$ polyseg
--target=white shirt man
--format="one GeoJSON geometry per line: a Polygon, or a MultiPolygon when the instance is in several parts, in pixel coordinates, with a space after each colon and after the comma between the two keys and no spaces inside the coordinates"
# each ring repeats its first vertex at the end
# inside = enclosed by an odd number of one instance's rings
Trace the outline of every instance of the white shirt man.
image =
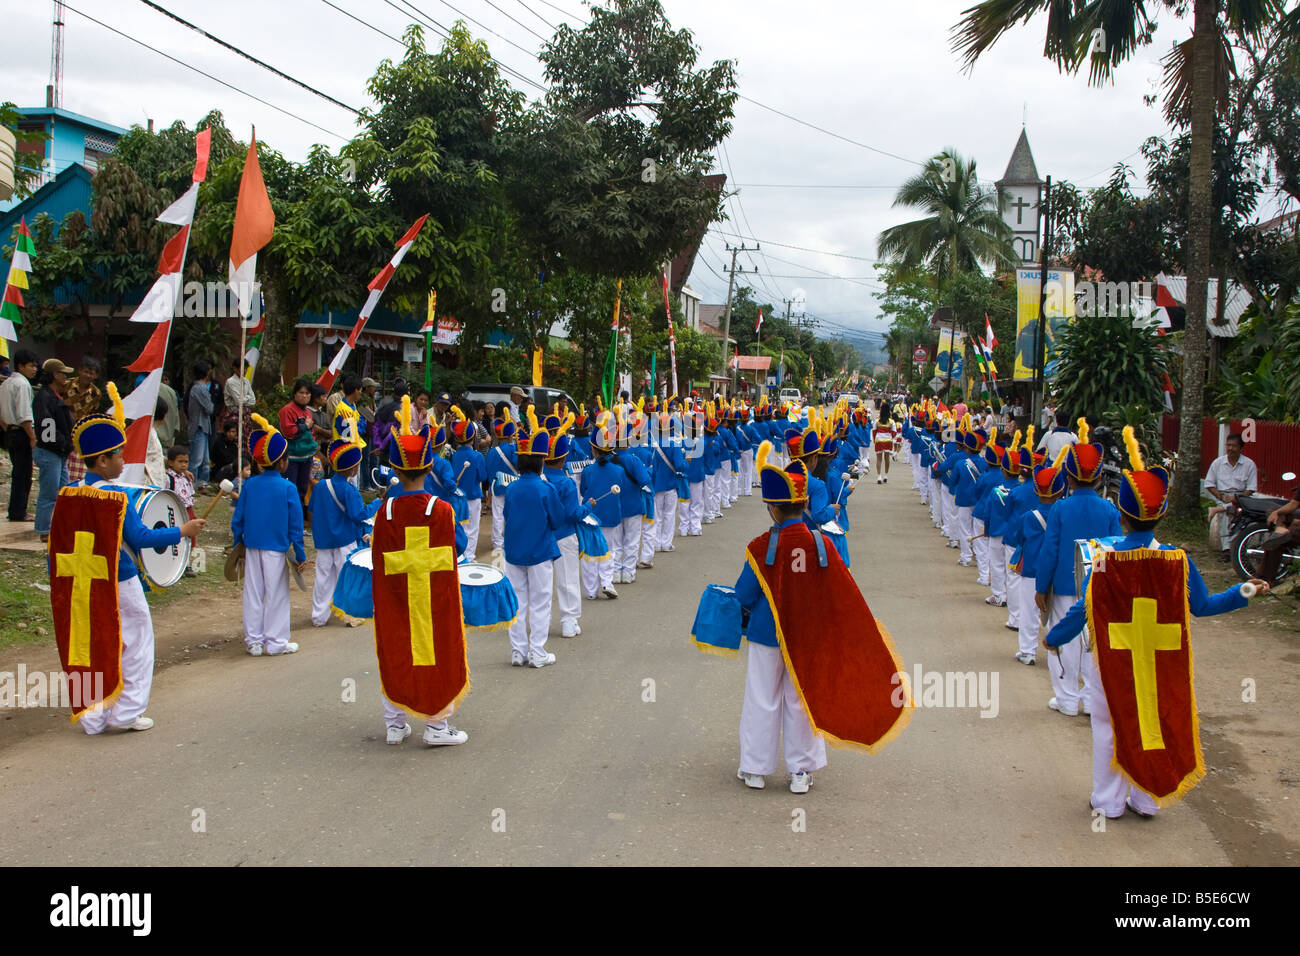
{"type": "Polygon", "coordinates": [[[1242,454],[1244,443],[1241,435],[1233,434],[1226,441],[1226,454],[1215,459],[1208,469],[1205,480],[1205,492],[1219,503],[1210,510],[1211,541],[1218,544],[1226,558],[1230,543],[1225,532],[1227,523],[1224,506],[1233,503],[1238,495],[1257,492],[1257,468],[1254,462],[1242,454]]]}

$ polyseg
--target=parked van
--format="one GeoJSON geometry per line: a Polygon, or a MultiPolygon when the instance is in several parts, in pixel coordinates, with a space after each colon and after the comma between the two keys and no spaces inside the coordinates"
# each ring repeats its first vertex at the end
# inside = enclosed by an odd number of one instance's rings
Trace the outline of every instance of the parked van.
{"type": "Polygon", "coordinates": [[[779,397],[779,402],[785,402],[789,401],[796,402],[803,402],[803,394],[799,389],[791,387],[785,387],[780,390],[779,397]]]}

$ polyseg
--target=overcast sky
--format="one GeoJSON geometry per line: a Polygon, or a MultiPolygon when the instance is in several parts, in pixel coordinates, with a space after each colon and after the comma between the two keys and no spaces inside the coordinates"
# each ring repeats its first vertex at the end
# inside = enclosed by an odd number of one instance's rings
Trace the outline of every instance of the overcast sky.
{"type": "MultiPolygon", "coordinates": [[[[763,240],[763,255],[741,255],[739,263],[760,268],[760,278],[746,277],[764,299],[806,297],[806,309],[832,327],[879,328],[872,260],[880,230],[914,216],[891,207],[894,190],[927,158],[949,145],[977,161],[981,179],[1000,178],[1027,113],[1028,133],[1040,174],[1086,186],[1101,184],[1116,161],[1125,160],[1143,172],[1137,150],[1146,137],[1167,132],[1159,112],[1141,99],[1158,88],[1160,56],[1190,28],[1163,13],[1155,43],[1119,69],[1114,85],[1093,89],[1083,77],[1064,76],[1042,57],[1043,18],[1010,33],[967,75],[950,49],[950,29],[971,0],[804,0],[663,0],[671,24],[692,30],[704,61],[735,59],[742,95],[902,160],[842,141],[740,99],[722,165],[738,195],[728,205],[730,220],[713,226],[689,283],[708,303],[725,300],[724,245],[734,233],[763,240]]],[[[254,123],[261,139],[296,160],[316,141],[337,149],[356,129],[353,115],[240,58],[136,0],[73,0],[71,7],[293,114],[295,119],[137,45],[69,9],[65,33],[64,108],[123,126],[184,120],[191,125],[214,107],[241,138],[254,123]]],[[[364,84],[380,60],[401,54],[398,44],[319,0],[156,0],[160,5],[352,107],[368,105],[364,84]]],[[[588,13],[579,0],[417,0],[415,8],[444,26],[463,18],[501,62],[533,80],[542,80],[535,52],[554,24],[588,13]]],[[[42,105],[49,74],[52,2],[6,3],[6,50],[0,65],[0,97],[25,106],[42,105]]],[[[401,0],[329,0],[387,34],[397,37],[416,16],[401,0]]],[[[515,81],[532,98],[538,88],[515,81]]]]}

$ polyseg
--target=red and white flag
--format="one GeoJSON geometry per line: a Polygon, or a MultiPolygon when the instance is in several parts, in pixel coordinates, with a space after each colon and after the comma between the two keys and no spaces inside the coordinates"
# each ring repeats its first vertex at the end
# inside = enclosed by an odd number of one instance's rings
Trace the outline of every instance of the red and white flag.
{"type": "Polygon", "coordinates": [[[358,319],[348,337],[316,383],[329,391],[355,345],[366,323],[381,297],[386,286],[405,257],[428,217],[426,213],[419,218],[397,242],[397,250],[388,264],[368,284],[369,294],[360,312],[358,319]]]}
{"type": "Polygon", "coordinates": [[[671,314],[668,275],[666,271],[661,270],[662,285],[669,336],[670,363],[672,383],[672,395],[678,395],[678,379],[675,346],[675,335],[674,326],[671,314]]]}
{"type": "Polygon", "coordinates": [[[241,316],[241,321],[246,328],[256,324],[258,320],[249,321],[255,299],[254,287],[257,253],[271,241],[275,222],[275,217],[260,168],[254,130],[248,151],[238,194],[233,227],[229,261],[229,286],[236,300],[241,316]]]}
{"type": "Polygon", "coordinates": [[[1167,410],[1171,413],[1174,411],[1172,397],[1174,390],[1172,383],[1167,372],[1163,374],[1163,380],[1162,389],[1164,393],[1164,399],[1167,410]]]}
{"type": "Polygon", "coordinates": [[[125,467],[120,481],[131,484],[144,484],[144,463],[147,451],[149,430],[153,423],[172,321],[181,287],[181,280],[199,184],[205,179],[210,149],[211,130],[205,129],[196,135],[196,160],[190,188],[156,218],[161,222],[181,226],[181,230],[167,242],[160,257],[159,278],[131,317],[131,321],[158,323],[157,327],[139,357],[127,369],[145,375],[144,379],[122,401],[125,417],[131,422],[127,429],[127,442],[124,452],[125,467]]]}
{"type": "Polygon", "coordinates": [[[998,344],[991,322],[986,313],[986,332],[985,339],[987,343],[986,354],[991,352],[998,344]]]}
{"type": "Polygon", "coordinates": [[[758,334],[760,330],[763,320],[763,314],[761,309],[759,309],[757,314],[757,318],[755,328],[755,333],[758,334]]]}

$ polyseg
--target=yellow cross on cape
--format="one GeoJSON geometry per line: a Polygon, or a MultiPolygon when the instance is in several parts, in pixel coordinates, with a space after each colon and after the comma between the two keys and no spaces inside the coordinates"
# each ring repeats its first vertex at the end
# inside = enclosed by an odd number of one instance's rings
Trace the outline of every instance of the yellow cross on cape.
{"type": "Polygon", "coordinates": [[[1182,625],[1177,623],[1157,623],[1157,601],[1151,598],[1139,597],[1132,600],[1132,619],[1126,623],[1111,623],[1109,627],[1111,648],[1131,651],[1140,735],[1144,750],[1161,749],[1165,747],[1160,725],[1156,668],[1156,651],[1180,650],[1182,642],[1182,625]]]}
{"type": "Polygon", "coordinates": [[[68,666],[91,667],[90,642],[90,593],[93,580],[107,580],[110,576],[106,557],[94,553],[94,533],[85,531],[76,531],[73,552],[56,554],[56,576],[73,578],[73,589],[71,605],[71,621],[68,654],[68,666]]]}
{"type": "Polygon", "coordinates": [[[405,575],[407,579],[408,605],[411,639],[412,663],[416,666],[433,666],[435,662],[431,605],[432,596],[430,575],[436,572],[454,570],[455,556],[452,547],[430,547],[430,529],[422,524],[405,527],[405,546],[403,550],[383,553],[385,575],[405,575]]]}

